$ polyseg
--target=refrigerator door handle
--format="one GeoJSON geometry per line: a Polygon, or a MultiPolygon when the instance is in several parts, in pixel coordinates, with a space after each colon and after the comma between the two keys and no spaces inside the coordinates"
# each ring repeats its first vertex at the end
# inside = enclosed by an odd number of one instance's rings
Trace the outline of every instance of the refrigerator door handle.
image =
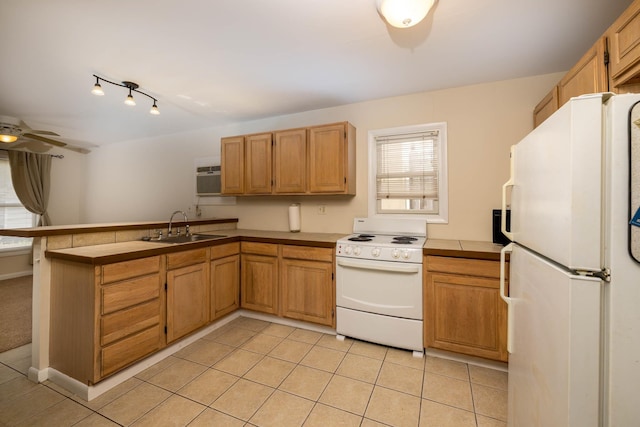
{"type": "Polygon", "coordinates": [[[507,303],[507,351],[512,354],[513,332],[513,319],[512,298],[506,296],[505,289],[505,283],[506,279],[505,275],[506,271],[506,253],[512,253],[514,243],[510,243],[501,250],[500,255],[500,297],[507,303]]]}
{"type": "Polygon", "coordinates": [[[508,181],[504,184],[502,188],[501,225],[501,231],[509,240],[514,241],[513,233],[507,230],[507,216],[506,212],[507,208],[507,188],[514,186],[514,164],[515,146],[511,146],[510,151],[510,177],[508,181]]]}

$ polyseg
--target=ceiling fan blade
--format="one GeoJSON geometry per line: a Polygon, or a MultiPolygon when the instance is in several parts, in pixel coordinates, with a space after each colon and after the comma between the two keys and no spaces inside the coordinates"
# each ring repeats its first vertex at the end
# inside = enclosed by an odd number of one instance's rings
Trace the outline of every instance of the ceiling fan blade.
{"type": "Polygon", "coordinates": [[[48,144],[64,148],[73,151],[83,154],[86,154],[92,152],[89,149],[72,145],[62,142],[50,139],[42,136],[30,134],[23,134],[23,138],[28,138],[33,140],[37,140],[48,144]]]}
{"type": "Polygon", "coordinates": [[[42,135],[57,136],[59,137],[60,135],[56,133],[51,131],[41,130],[29,130],[29,132],[27,133],[42,135]]]}
{"type": "Polygon", "coordinates": [[[43,136],[37,135],[30,133],[25,133],[24,132],[23,137],[32,139],[47,143],[56,146],[61,147],[65,147],[67,144],[63,142],[57,141],[43,136]]]}
{"type": "Polygon", "coordinates": [[[83,154],[86,154],[92,152],[88,149],[71,145],[67,144],[66,146],[62,147],[62,148],[73,151],[83,154]]]}
{"type": "Polygon", "coordinates": [[[23,149],[29,152],[38,153],[44,153],[48,151],[52,148],[50,145],[44,144],[34,140],[23,140],[12,146],[10,149],[14,149],[18,150],[23,149]]]}

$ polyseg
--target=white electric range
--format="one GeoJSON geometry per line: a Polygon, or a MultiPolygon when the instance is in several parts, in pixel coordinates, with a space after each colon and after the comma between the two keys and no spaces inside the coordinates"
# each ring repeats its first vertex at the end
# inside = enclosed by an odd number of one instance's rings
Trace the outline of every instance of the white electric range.
{"type": "Polygon", "coordinates": [[[354,218],[354,234],[338,240],[336,248],[336,297],[337,313],[336,326],[339,338],[346,336],[399,348],[413,350],[415,356],[421,356],[423,351],[422,248],[426,240],[426,222],[407,220],[382,220],[374,218],[354,218]]]}

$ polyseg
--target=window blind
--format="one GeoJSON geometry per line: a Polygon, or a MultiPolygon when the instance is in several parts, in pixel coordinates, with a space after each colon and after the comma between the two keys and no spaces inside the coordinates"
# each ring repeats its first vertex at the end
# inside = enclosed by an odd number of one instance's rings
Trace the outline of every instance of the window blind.
{"type": "Polygon", "coordinates": [[[378,199],[438,199],[439,137],[439,131],[426,131],[417,133],[376,137],[377,162],[376,181],[376,193],[378,199]]]}

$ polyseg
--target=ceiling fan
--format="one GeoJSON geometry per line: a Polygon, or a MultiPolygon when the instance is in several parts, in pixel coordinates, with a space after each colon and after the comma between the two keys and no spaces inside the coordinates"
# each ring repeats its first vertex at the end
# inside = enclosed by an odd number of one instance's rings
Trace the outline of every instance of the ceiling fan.
{"type": "Polygon", "coordinates": [[[71,145],[64,142],[49,138],[49,136],[60,137],[57,133],[44,130],[35,130],[31,128],[22,120],[8,116],[0,116],[0,149],[17,149],[40,153],[50,150],[53,146],[63,148],[85,154],[91,152],[88,149],[71,145]]]}

